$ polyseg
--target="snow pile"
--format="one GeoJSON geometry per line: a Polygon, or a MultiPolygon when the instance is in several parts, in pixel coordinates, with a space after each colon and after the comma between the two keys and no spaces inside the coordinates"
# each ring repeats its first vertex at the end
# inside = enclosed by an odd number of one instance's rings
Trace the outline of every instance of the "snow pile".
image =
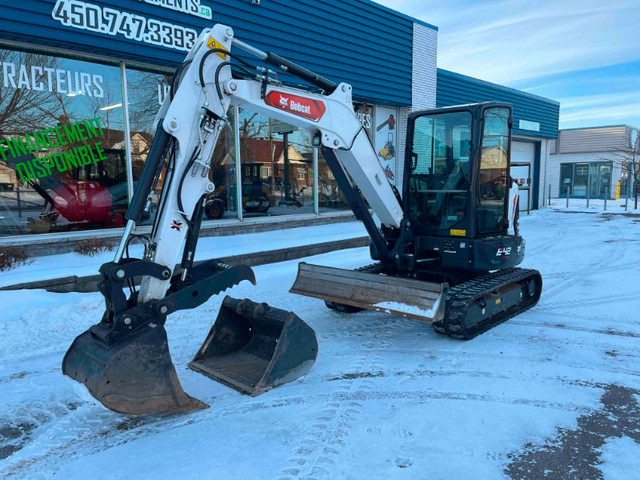
{"type": "MultiPolygon", "coordinates": [[[[334,224],[278,230],[231,236],[206,237],[199,239],[195,261],[280,249],[368,236],[361,222],[346,222],[334,224]]],[[[46,256],[36,258],[34,263],[6,272],[0,272],[0,287],[5,286],[54,278],[72,276],[85,276],[96,275],[100,266],[104,263],[113,260],[114,252],[109,252],[93,257],[88,257],[75,253],[46,256]]],[[[141,258],[144,248],[139,244],[132,244],[129,249],[131,256],[141,258]]]]}
{"type": "Polygon", "coordinates": [[[614,480],[628,478],[640,478],[640,444],[625,435],[621,437],[609,439],[601,449],[602,452],[600,460],[604,463],[600,466],[605,480],[614,480]]]}
{"type": "Polygon", "coordinates": [[[433,319],[440,305],[440,299],[439,297],[430,309],[424,309],[419,306],[387,301],[377,303],[373,306],[378,308],[386,313],[394,312],[398,312],[410,315],[422,317],[426,319],[433,319]]]}

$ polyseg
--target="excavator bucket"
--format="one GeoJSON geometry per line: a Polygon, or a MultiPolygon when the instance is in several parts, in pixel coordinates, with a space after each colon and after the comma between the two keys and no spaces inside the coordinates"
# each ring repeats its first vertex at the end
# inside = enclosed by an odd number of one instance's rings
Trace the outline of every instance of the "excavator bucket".
{"type": "Polygon", "coordinates": [[[447,285],[407,278],[402,278],[373,273],[308,264],[302,261],[299,265],[298,276],[289,292],[325,300],[329,304],[336,304],[384,312],[429,322],[436,321],[443,318],[445,309],[447,285]]]}
{"type": "Polygon", "coordinates": [[[93,396],[106,407],[116,412],[136,415],[159,413],[179,413],[197,409],[207,408],[206,404],[186,394],[182,388],[171,360],[165,328],[160,325],[146,327],[135,330],[121,341],[108,346],[100,340],[102,327],[99,323],[76,338],[64,357],[62,367],[63,373],[85,385],[93,396]]]}
{"type": "Polygon", "coordinates": [[[314,331],[294,313],[271,307],[265,303],[256,303],[247,299],[241,300],[227,296],[222,303],[219,314],[204,343],[188,367],[248,395],[256,396],[284,383],[290,382],[307,373],[315,361],[319,349],[314,331]]]}

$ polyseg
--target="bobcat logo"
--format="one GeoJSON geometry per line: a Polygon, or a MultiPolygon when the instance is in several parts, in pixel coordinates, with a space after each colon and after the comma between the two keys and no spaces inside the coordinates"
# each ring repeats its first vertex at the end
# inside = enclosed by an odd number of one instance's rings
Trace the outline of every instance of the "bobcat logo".
{"type": "Polygon", "coordinates": [[[289,99],[286,97],[281,96],[280,99],[280,106],[283,107],[287,107],[289,99]]]}

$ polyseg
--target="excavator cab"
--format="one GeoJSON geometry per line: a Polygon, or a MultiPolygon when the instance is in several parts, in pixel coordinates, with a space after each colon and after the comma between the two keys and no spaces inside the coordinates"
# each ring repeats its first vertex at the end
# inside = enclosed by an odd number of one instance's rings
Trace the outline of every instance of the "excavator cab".
{"type": "MultiPolygon", "coordinates": [[[[352,313],[365,309],[386,312],[432,323],[437,332],[468,340],[536,304],[543,284],[538,271],[513,268],[524,259],[525,242],[518,232],[518,194],[509,174],[512,119],[512,105],[495,102],[481,103],[414,112],[408,117],[405,162],[401,201],[404,219],[399,229],[383,225],[379,230],[367,222],[366,210],[358,204],[358,195],[351,196],[351,207],[363,221],[371,237],[371,257],[379,262],[351,271],[337,268],[300,263],[298,276],[290,292],[325,300],[329,308],[344,313],[352,313]]],[[[344,180],[341,189],[348,192],[351,185],[344,180]]]]}
{"type": "Polygon", "coordinates": [[[411,231],[416,240],[416,256],[418,260],[429,259],[440,268],[451,268],[475,271],[484,271],[515,266],[522,261],[524,254],[523,239],[517,233],[517,211],[510,211],[511,202],[517,201],[517,190],[512,191],[512,183],[509,176],[512,117],[511,105],[491,102],[412,113],[409,119],[406,162],[403,189],[404,208],[411,220],[411,231]],[[509,250],[509,255],[492,255],[487,259],[487,252],[501,248],[509,250]]]}

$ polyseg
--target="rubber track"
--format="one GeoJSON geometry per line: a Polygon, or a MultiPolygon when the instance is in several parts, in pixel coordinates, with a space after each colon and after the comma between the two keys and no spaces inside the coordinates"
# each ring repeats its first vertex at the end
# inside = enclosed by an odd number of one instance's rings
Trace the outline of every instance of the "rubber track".
{"type": "Polygon", "coordinates": [[[438,332],[452,337],[464,339],[471,339],[501,323],[533,307],[539,300],[542,288],[542,279],[540,274],[537,270],[516,268],[511,268],[495,272],[483,274],[473,279],[458,285],[449,289],[445,313],[445,318],[441,321],[433,323],[433,328],[438,332]],[[523,302],[509,309],[470,327],[465,324],[466,313],[468,308],[487,294],[515,283],[527,282],[531,279],[535,280],[535,290],[532,295],[525,296],[523,302]]]}
{"type": "MultiPolygon", "coordinates": [[[[444,320],[432,323],[434,330],[442,334],[461,339],[471,339],[483,333],[497,325],[533,307],[539,300],[542,288],[542,279],[538,270],[517,268],[511,268],[491,273],[484,273],[473,279],[450,288],[448,292],[444,320]],[[535,278],[536,289],[533,295],[527,296],[523,302],[493,317],[469,327],[464,322],[467,309],[485,295],[514,283],[525,282],[535,278]]],[[[374,263],[353,270],[367,273],[378,274],[385,272],[385,268],[379,263],[374,263]]],[[[345,313],[352,313],[363,310],[357,308],[342,310],[328,302],[327,307],[345,313]]]]}

